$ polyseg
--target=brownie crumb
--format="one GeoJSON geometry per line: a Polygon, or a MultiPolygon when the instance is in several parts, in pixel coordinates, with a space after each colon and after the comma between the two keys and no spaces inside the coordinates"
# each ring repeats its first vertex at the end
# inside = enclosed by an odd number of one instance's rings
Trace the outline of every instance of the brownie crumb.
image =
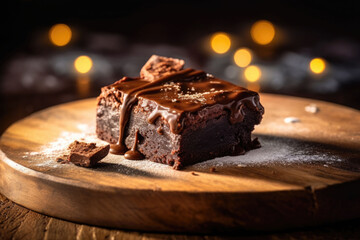
{"type": "Polygon", "coordinates": [[[216,168],[214,167],[212,167],[208,170],[211,172],[216,172],[216,168]]]}
{"type": "Polygon", "coordinates": [[[185,64],[184,60],[172,58],[163,57],[155,55],[152,55],[150,58],[142,68],[140,72],[140,76],[145,79],[151,81],[155,80],[159,78],[173,73],[182,70],[185,64]]]}
{"type": "Polygon", "coordinates": [[[70,144],[68,148],[70,151],[70,153],[57,158],[56,161],[62,164],[71,162],[78,166],[87,167],[92,167],[94,166],[109,153],[110,145],[101,146],[97,147],[95,143],[88,143],[76,141],[74,141],[74,142],[70,144]]]}
{"type": "Polygon", "coordinates": [[[192,175],[197,176],[198,176],[198,174],[194,172],[191,172],[192,175]]]}
{"type": "Polygon", "coordinates": [[[261,145],[257,137],[253,139],[252,142],[252,148],[254,149],[262,147],[261,146],[261,145]]]}
{"type": "Polygon", "coordinates": [[[306,106],[305,107],[305,111],[310,113],[314,114],[318,113],[320,109],[316,106],[318,105],[311,103],[313,104],[310,104],[306,106]]]}
{"type": "Polygon", "coordinates": [[[64,164],[68,164],[69,163],[68,159],[68,155],[63,155],[63,156],[56,158],[56,161],[59,163],[64,164]]]}
{"type": "Polygon", "coordinates": [[[178,170],[182,169],[182,167],[181,163],[177,162],[170,162],[169,160],[169,165],[171,166],[172,165],[174,170],[178,170]]]}
{"type": "MultiPolygon", "coordinates": [[[[243,146],[238,144],[239,145],[236,145],[232,147],[232,151],[230,155],[233,156],[243,155],[247,152],[246,151],[243,146]]],[[[252,149],[252,147],[253,149],[252,144],[247,148],[252,149]]]]}

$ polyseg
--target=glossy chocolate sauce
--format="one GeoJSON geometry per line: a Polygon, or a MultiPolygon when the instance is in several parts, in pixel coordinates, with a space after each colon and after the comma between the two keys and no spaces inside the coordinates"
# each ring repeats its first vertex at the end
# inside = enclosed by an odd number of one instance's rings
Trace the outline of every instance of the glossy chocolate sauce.
{"type": "Polygon", "coordinates": [[[137,129],[135,133],[134,142],[132,148],[126,152],[125,152],[124,156],[126,159],[135,160],[140,160],[144,159],[144,155],[140,153],[137,149],[138,137],[138,131],[137,129]]]}
{"type": "MultiPolygon", "coordinates": [[[[181,117],[184,112],[196,112],[206,107],[219,106],[230,111],[230,116],[229,121],[233,124],[243,121],[244,117],[243,106],[254,109],[263,113],[264,109],[259,102],[259,97],[257,93],[216,78],[201,71],[188,68],[157,79],[150,82],[140,78],[130,78],[126,77],[110,86],[112,91],[121,93],[120,100],[119,137],[117,144],[111,144],[111,152],[115,154],[124,154],[128,150],[124,142],[125,138],[124,133],[133,106],[137,104],[139,98],[147,99],[156,103],[156,107],[150,113],[147,120],[151,125],[155,122],[157,118],[161,116],[169,125],[172,132],[177,134],[181,132],[183,128],[181,117]]],[[[134,146],[138,143],[136,136],[134,146]]]]}

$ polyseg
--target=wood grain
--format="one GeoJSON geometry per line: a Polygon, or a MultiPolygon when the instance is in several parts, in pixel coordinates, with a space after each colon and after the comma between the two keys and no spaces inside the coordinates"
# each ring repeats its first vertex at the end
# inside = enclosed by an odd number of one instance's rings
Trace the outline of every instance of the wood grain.
{"type": "MultiPolygon", "coordinates": [[[[183,232],[212,232],[283,229],[300,226],[308,226],[360,217],[360,174],[359,170],[360,128],[360,113],[355,110],[333,104],[313,100],[263,94],[261,98],[266,110],[265,117],[261,125],[256,128],[256,134],[264,140],[274,138],[295,141],[301,146],[310,146],[312,150],[336,156],[340,161],[329,164],[313,161],[286,162],[286,158],[279,162],[238,167],[230,166],[216,167],[216,173],[203,168],[190,167],[182,171],[174,171],[161,165],[150,165],[151,169],[139,168],[135,165],[130,168],[122,157],[109,155],[97,169],[84,169],[72,165],[60,166],[52,159],[40,154],[27,156],[29,152],[39,152],[42,147],[58,138],[63,131],[74,132],[81,132],[76,126],[80,124],[94,124],[95,110],[95,99],[90,99],[56,106],[34,114],[12,125],[3,135],[0,141],[0,191],[12,200],[35,211],[64,219],[93,225],[150,231],[183,232]],[[316,114],[305,113],[304,108],[308,103],[316,103],[321,111],[316,114]],[[290,116],[298,117],[302,122],[294,124],[284,124],[283,119],[290,116]]],[[[80,229],[69,226],[67,232],[82,235],[80,229]]],[[[47,227],[58,226],[59,222],[54,220],[45,223],[47,227]]],[[[108,233],[96,231],[92,234],[104,235],[108,233]]],[[[45,238],[52,239],[52,235],[44,234],[45,238]]],[[[12,228],[19,228],[18,223],[14,223],[12,228]]],[[[25,218],[19,214],[19,219],[25,218]]]]}
{"type": "Polygon", "coordinates": [[[8,210],[0,209],[0,239],[41,240],[45,238],[45,234],[52,237],[57,232],[57,238],[67,239],[68,238],[83,240],[103,240],[107,239],[122,240],[143,240],[166,239],[201,240],[239,239],[357,239],[360,234],[360,219],[356,220],[338,223],[331,225],[327,225],[316,228],[301,229],[297,229],[285,232],[250,232],[222,235],[191,235],[164,233],[166,234],[143,232],[136,232],[96,227],[63,221],[59,221],[55,224],[48,225],[49,221],[55,219],[32,211],[20,206],[10,201],[0,194],[0,206],[7,205],[10,209],[8,210]],[[7,225],[11,225],[17,218],[19,212],[27,213],[25,220],[12,231],[8,231],[7,225]],[[72,232],[67,232],[66,229],[69,224],[76,226],[76,235],[72,232]]]}

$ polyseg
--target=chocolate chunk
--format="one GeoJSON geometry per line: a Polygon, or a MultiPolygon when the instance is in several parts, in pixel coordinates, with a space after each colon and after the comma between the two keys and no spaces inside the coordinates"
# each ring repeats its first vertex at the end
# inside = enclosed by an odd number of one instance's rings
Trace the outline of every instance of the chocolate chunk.
{"type": "Polygon", "coordinates": [[[254,149],[262,147],[261,146],[261,145],[257,137],[253,139],[252,142],[252,148],[254,149]]]}
{"type": "Polygon", "coordinates": [[[72,162],[76,165],[84,167],[92,167],[95,165],[108,154],[110,147],[110,145],[102,146],[97,147],[95,143],[88,143],[76,141],[75,141],[69,145],[68,149],[70,150],[70,154],[69,155],[65,155],[57,158],[57,162],[64,163],[72,162]]]}
{"type": "Polygon", "coordinates": [[[152,55],[150,58],[142,68],[140,74],[141,77],[147,80],[152,81],[159,78],[170,74],[179,71],[183,69],[185,63],[184,60],[172,58],[162,57],[163,56],[152,55]]]}

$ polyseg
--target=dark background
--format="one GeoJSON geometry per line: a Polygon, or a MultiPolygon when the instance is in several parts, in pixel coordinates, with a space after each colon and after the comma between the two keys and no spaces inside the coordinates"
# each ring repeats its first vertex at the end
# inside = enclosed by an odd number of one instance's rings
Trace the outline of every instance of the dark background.
{"type": "Polygon", "coordinates": [[[229,64],[229,55],[219,57],[204,50],[204,44],[211,34],[220,31],[239,37],[238,47],[244,46],[252,49],[257,56],[257,63],[279,72],[286,81],[282,88],[269,84],[261,86],[261,92],[266,92],[313,98],[329,101],[360,109],[360,50],[359,12],[354,1],[185,1],[93,1],[36,1],[26,0],[2,2],[0,58],[0,133],[4,131],[11,123],[45,107],[86,97],[93,97],[99,95],[100,87],[115,81],[126,75],[134,75],[150,55],[154,53],[185,58],[191,66],[204,69],[228,81],[222,67],[229,64]],[[92,83],[90,91],[85,95],[79,95],[75,87],[75,76],[70,72],[60,73],[57,67],[57,62],[65,62],[75,54],[85,54],[93,56],[94,64],[100,67],[92,73],[92,83]],[[322,78],[320,86],[314,86],[311,77],[297,78],[303,70],[287,65],[286,57],[290,54],[302,58],[324,57],[332,67],[332,73],[322,78]],[[274,47],[259,47],[251,41],[248,31],[252,23],[261,19],[269,20],[286,35],[286,39],[274,47]],[[52,46],[47,37],[48,30],[56,23],[64,23],[69,25],[73,31],[73,38],[69,45],[61,48],[52,46]],[[41,80],[51,75],[51,83],[57,83],[46,88],[41,80]],[[21,86],[25,75],[31,77],[33,85],[21,86]],[[291,84],[296,80],[297,84],[291,84]]]}

